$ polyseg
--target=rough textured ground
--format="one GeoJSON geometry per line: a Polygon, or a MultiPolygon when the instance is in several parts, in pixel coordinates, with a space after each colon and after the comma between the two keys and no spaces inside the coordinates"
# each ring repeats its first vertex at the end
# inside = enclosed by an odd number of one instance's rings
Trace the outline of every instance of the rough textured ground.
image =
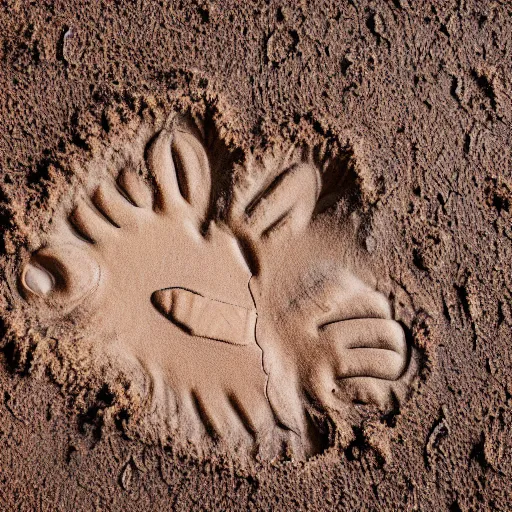
{"type": "MultiPolygon", "coordinates": [[[[284,3],[190,2],[2,2],[0,9],[1,38],[0,109],[3,127],[0,135],[2,271],[47,223],[66,167],[58,167],[65,153],[86,149],[96,114],[103,121],[94,136],[99,138],[124,115],[107,108],[133,96],[162,95],[171,90],[189,104],[211,102],[232,120],[233,137],[251,147],[279,136],[291,141],[305,132],[320,139],[347,133],[362,146],[364,189],[373,206],[375,251],[386,263],[405,310],[427,318],[424,343],[430,348],[420,389],[396,416],[356,429],[354,442],[306,463],[283,462],[250,472],[219,461],[202,463],[122,436],[117,430],[102,429],[98,414],[109,409],[109,394],[90,412],[77,416],[51,376],[35,375],[29,356],[3,337],[0,410],[0,502],[5,510],[131,510],[172,509],[445,510],[507,510],[510,504],[512,401],[511,359],[512,231],[511,227],[512,11],[505,2],[393,2],[300,3],[292,7],[284,3]]],[[[0,304],[5,324],[9,322],[9,303],[0,304]]]]}

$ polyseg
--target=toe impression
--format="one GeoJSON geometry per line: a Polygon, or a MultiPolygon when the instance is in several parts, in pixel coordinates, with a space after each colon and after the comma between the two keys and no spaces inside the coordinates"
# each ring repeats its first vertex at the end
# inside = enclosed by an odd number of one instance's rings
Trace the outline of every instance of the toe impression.
{"type": "Polygon", "coordinates": [[[170,288],[153,292],[152,301],[156,308],[175,324],[192,335],[211,339],[236,345],[247,345],[255,341],[256,312],[239,306],[226,303],[206,297],[194,292],[180,288],[170,288]]]}
{"type": "Polygon", "coordinates": [[[321,339],[331,347],[336,365],[336,372],[339,378],[362,377],[370,377],[389,380],[396,380],[401,376],[405,369],[407,361],[407,347],[404,334],[399,324],[391,320],[375,319],[355,319],[330,324],[321,331],[321,339]]]}
{"type": "Polygon", "coordinates": [[[26,300],[31,300],[35,296],[49,301],[49,303],[67,308],[78,304],[98,286],[100,279],[100,270],[97,262],[89,253],[71,244],[60,244],[53,247],[44,248],[33,254],[30,260],[23,269],[20,278],[20,288],[26,300]]]}

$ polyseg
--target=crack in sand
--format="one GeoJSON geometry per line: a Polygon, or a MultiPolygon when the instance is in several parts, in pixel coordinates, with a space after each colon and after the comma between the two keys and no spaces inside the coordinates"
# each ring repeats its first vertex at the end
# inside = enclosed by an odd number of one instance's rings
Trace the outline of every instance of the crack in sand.
{"type": "MultiPolygon", "coordinates": [[[[270,375],[268,371],[265,366],[265,356],[264,349],[258,339],[257,328],[258,318],[258,314],[256,309],[256,319],[254,330],[254,339],[257,346],[261,352],[261,368],[266,377],[264,394],[267,401],[277,424],[281,427],[293,433],[300,438],[300,433],[288,425],[284,424],[281,420],[274,407],[269,397],[268,389],[269,387],[270,375]]],[[[251,281],[255,278],[252,275],[248,283],[248,288],[255,307],[256,308],[256,303],[255,298],[253,292],[251,288],[251,281]]]]}

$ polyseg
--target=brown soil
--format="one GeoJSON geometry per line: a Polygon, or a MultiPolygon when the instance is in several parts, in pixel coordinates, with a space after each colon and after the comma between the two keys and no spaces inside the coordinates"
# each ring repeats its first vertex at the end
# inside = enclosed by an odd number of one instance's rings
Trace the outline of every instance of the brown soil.
{"type": "Polygon", "coordinates": [[[512,11],[497,2],[394,2],[288,3],[71,2],[5,2],[0,6],[1,46],[0,220],[4,229],[0,247],[0,408],[0,503],[3,510],[508,510],[512,495],[511,262],[512,250],[510,145],[512,138],[511,53],[512,11]]]}

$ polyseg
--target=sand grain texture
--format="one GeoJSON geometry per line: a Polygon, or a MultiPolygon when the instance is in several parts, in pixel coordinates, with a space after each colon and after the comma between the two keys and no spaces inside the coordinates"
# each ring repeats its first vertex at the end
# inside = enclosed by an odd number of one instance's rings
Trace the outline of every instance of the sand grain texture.
{"type": "Polygon", "coordinates": [[[511,294],[511,52],[512,11],[498,2],[410,2],[287,3],[183,3],[5,2],[1,4],[0,143],[1,297],[0,503],[5,510],[270,510],[509,510],[511,498],[511,294]]]}

